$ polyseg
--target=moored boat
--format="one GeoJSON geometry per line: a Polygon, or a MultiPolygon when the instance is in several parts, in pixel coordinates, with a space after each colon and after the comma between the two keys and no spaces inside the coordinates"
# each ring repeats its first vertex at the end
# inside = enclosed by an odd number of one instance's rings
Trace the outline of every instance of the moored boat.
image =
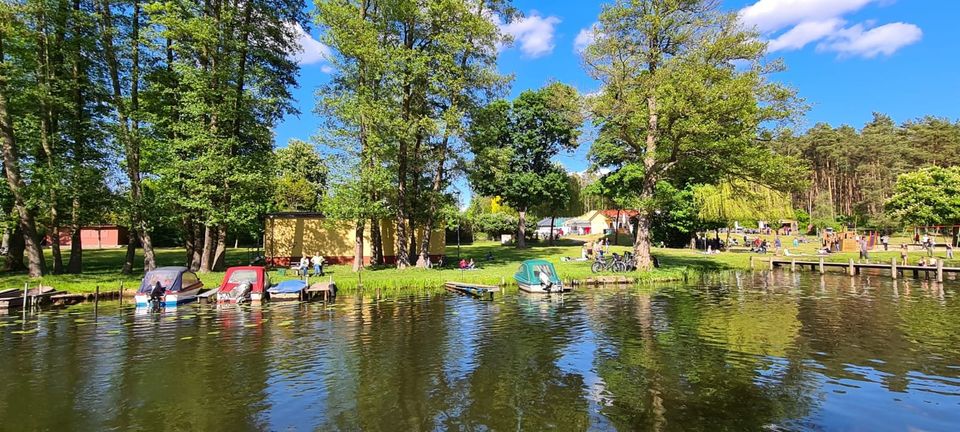
{"type": "Polygon", "coordinates": [[[264,297],[265,289],[270,287],[269,277],[264,266],[244,266],[228,268],[223,281],[217,293],[217,301],[220,303],[241,303],[247,301],[261,301],[264,297]]]}
{"type": "Polygon", "coordinates": [[[522,262],[514,277],[520,289],[527,292],[534,293],[556,293],[563,292],[568,290],[561,282],[552,263],[541,259],[533,259],[522,262]]]}
{"type": "Polygon", "coordinates": [[[171,267],[161,267],[151,271],[146,274],[135,296],[136,306],[141,307],[146,307],[152,304],[159,306],[174,307],[180,304],[192,302],[197,299],[197,294],[203,289],[203,284],[194,272],[190,271],[187,267],[169,266],[171,267]]]}
{"type": "Polygon", "coordinates": [[[298,300],[302,299],[303,293],[307,287],[307,282],[294,279],[296,280],[291,280],[283,281],[274,286],[270,287],[267,291],[271,300],[271,301],[298,300]]]}

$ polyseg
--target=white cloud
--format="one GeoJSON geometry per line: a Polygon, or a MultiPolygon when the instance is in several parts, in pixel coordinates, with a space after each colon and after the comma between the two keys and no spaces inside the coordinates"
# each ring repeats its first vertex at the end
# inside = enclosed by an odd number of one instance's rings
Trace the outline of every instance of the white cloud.
{"type": "Polygon", "coordinates": [[[797,50],[817,41],[817,52],[835,52],[842,56],[857,56],[872,58],[882,54],[888,56],[905,46],[915,43],[922,38],[922,30],[914,24],[898,22],[874,27],[871,22],[855,24],[849,27],[843,16],[857,11],[872,3],[886,3],[891,0],[757,0],[755,3],[740,10],[739,16],[742,23],[758,30],[768,38],[768,51],[797,50]]]}
{"type": "MultiPolygon", "coordinates": [[[[329,60],[332,56],[332,51],[330,47],[315,39],[298,24],[287,24],[293,28],[297,35],[297,42],[300,48],[298,52],[292,53],[298,64],[303,65],[322,63],[329,60]]],[[[328,64],[321,69],[326,73],[330,73],[326,69],[333,71],[328,64]]]]}
{"type": "Polygon", "coordinates": [[[517,19],[509,23],[504,24],[497,22],[503,32],[512,36],[522,52],[528,57],[535,58],[543,56],[552,52],[555,46],[554,41],[555,26],[562,21],[555,16],[543,17],[534,12],[531,15],[517,19]]]}
{"type": "Polygon", "coordinates": [[[842,19],[836,18],[820,21],[802,22],[769,42],[768,47],[768,51],[773,52],[783,50],[795,50],[800,49],[810,43],[824,38],[834,33],[841,28],[845,23],[842,19]]]}
{"type": "Polygon", "coordinates": [[[879,0],[760,0],[750,6],[746,7],[739,12],[741,21],[750,26],[756,26],[758,30],[765,33],[779,30],[800,23],[812,21],[822,21],[856,11],[871,3],[879,0]]]}
{"type": "Polygon", "coordinates": [[[596,23],[590,27],[581,29],[577,35],[574,41],[574,48],[575,52],[583,52],[586,48],[588,46],[594,42],[596,38],[595,27],[596,23]]]}
{"type": "Polygon", "coordinates": [[[868,29],[860,23],[849,28],[840,30],[837,34],[817,46],[818,50],[836,52],[843,56],[860,56],[866,58],[873,58],[881,54],[889,56],[901,48],[919,41],[922,37],[922,30],[916,25],[900,22],[895,22],[868,29]]]}

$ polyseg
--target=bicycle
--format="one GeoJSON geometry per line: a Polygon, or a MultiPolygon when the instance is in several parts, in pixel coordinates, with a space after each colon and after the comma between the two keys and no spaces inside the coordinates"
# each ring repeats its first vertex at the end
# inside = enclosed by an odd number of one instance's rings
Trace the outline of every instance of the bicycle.
{"type": "Polygon", "coordinates": [[[623,261],[619,255],[614,252],[609,260],[600,255],[598,255],[591,268],[593,273],[606,272],[612,271],[613,272],[622,272],[627,270],[627,263],[623,261]]]}

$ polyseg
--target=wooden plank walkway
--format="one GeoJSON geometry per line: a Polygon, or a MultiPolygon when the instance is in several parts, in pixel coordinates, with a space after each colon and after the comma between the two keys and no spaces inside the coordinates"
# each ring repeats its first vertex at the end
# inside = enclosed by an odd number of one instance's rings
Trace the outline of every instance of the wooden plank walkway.
{"type": "Polygon", "coordinates": [[[455,292],[472,296],[476,298],[481,298],[488,296],[490,301],[494,299],[494,294],[501,291],[500,287],[491,285],[476,284],[452,281],[444,282],[444,286],[448,291],[455,292]]]}
{"type": "MultiPolygon", "coordinates": [[[[907,272],[912,272],[915,278],[920,277],[921,273],[929,278],[933,274],[938,282],[943,282],[943,275],[947,273],[960,274],[960,267],[943,267],[943,260],[938,259],[935,265],[930,266],[910,265],[899,265],[896,259],[892,259],[890,263],[859,263],[851,259],[847,262],[830,262],[821,257],[817,261],[799,260],[795,258],[788,259],[772,258],[767,260],[770,269],[789,266],[792,272],[799,268],[809,267],[811,271],[818,271],[822,274],[829,268],[842,268],[851,276],[858,274],[864,269],[880,270],[888,272],[892,278],[896,279],[907,272]]],[[[751,267],[753,267],[753,260],[751,256],[751,267]]]]}

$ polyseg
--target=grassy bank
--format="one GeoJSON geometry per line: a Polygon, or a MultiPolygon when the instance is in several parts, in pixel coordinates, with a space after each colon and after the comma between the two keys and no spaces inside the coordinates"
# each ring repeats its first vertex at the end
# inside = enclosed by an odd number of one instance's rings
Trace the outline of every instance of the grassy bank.
{"type": "MultiPolygon", "coordinates": [[[[563,257],[580,257],[580,242],[568,240],[556,246],[537,245],[521,250],[491,242],[479,242],[461,247],[460,257],[475,260],[480,269],[463,271],[456,269],[458,252],[456,246],[447,246],[447,269],[407,269],[402,271],[391,268],[369,268],[355,274],[349,266],[327,266],[326,272],[344,291],[353,291],[361,283],[365,289],[394,291],[440,287],[443,282],[452,280],[486,284],[513,283],[513,275],[522,260],[534,258],[547,259],[555,264],[558,272],[564,280],[583,279],[594,276],[590,269],[592,262],[562,261],[563,257]],[[493,255],[493,260],[485,261],[487,254],[493,255]]],[[[124,257],[124,249],[84,251],[84,273],[80,275],[52,275],[30,280],[25,273],[0,273],[0,288],[22,288],[26,282],[32,286],[40,284],[71,292],[93,292],[98,285],[102,291],[116,291],[122,283],[127,290],[138,286],[143,274],[142,268],[136,267],[133,275],[125,276],[119,273],[124,257]]],[[[687,249],[657,249],[653,252],[660,259],[661,267],[647,272],[635,272],[622,274],[642,282],[682,280],[702,272],[722,270],[749,269],[751,256],[762,260],[773,255],[758,255],[743,251],[733,251],[709,255],[687,249]]],[[[182,265],[184,254],[183,249],[158,249],[157,256],[159,265],[182,265]]],[[[254,252],[243,249],[227,249],[227,265],[241,265],[248,262],[254,252]]],[[[802,244],[797,249],[789,246],[793,238],[783,238],[791,253],[804,254],[796,259],[817,260],[814,244],[802,244]]],[[[871,262],[887,262],[900,256],[895,246],[890,252],[871,252],[871,262]]],[[[218,286],[223,277],[222,271],[199,275],[206,287],[218,286]]],[[[858,258],[857,253],[837,253],[826,257],[828,261],[843,262],[858,258]]],[[[275,281],[294,278],[289,272],[282,276],[276,269],[270,276],[275,281]]],[[[925,254],[922,250],[910,251],[911,262],[916,262],[925,254]]],[[[622,253],[630,248],[626,246],[611,246],[611,252],[622,253]]],[[[947,265],[960,265],[960,260],[947,261],[947,265]]],[[[942,249],[936,254],[941,257],[945,254],[942,249]]],[[[136,263],[142,263],[142,257],[138,255],[136,263]]]]}

